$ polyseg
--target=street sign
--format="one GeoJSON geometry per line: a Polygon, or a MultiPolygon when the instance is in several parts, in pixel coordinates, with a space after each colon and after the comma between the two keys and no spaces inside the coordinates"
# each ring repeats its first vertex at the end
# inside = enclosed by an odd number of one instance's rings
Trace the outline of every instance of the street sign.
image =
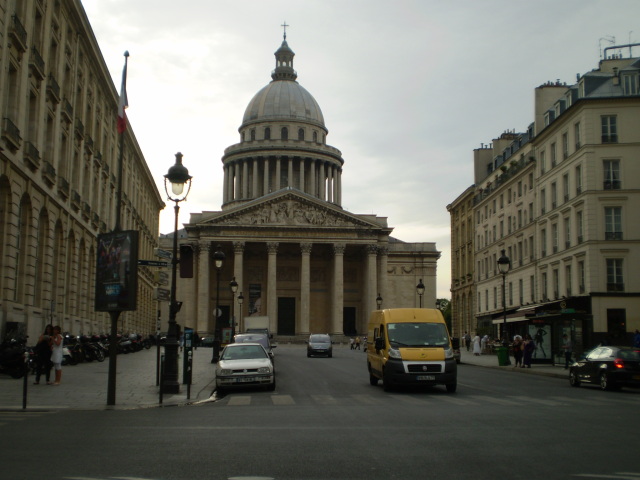
{"type": "Polygon", "coordinates": [[[171,295],[171,293],[169,289],[167,289],[159,287],[155,287],[154,290],[154,299],[158,300],[159,301],[170,301],[171,295]]]}
{"type": "Polygon", "coordinates": [[[173,256],[171,251],[164,250],[159,248],[154,248],[154,254],[158,257],[163,258],[169,260],[171,260],[173,256]]]}
{"type": "Polygon", "coordinates": [[[169,284],[169,271],[159,270],[154,272],[154,275],[155,283],[162,286],[165,286],[169,284]]]}
{"type": "Polygon", "coordinates": [[[168,267],[169,263],[164,261],[150,260],[138,260],[138,265],[142,266],[163,267],[168,267]]]}

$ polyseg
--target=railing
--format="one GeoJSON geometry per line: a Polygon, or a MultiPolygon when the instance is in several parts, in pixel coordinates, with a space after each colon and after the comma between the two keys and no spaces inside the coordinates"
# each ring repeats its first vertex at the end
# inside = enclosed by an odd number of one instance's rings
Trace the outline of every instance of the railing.
{"type": "Polygon", "coordinates": [[[26,51],[27,41],[27,33],[24,27],[17,16],[18,15],[13,14],[10,26],[9,35],[15,39],[17,44],[16,45],[19,51],[23,52],[26,51]]]}
{"type": "Polygon", "coordinates": [[[31,49],[30,61],[30,65],[33,73],[42,81],[45,77],[45,64],[44,60],[36,48],[33,45],[31,49]]]}
{"type": "Polygon", "coordinates": [[[605,240],[622,240],[623,238],[623,233],[621,232],[605,232],[605,240]]]}
{"type": "Polygon", "coordinates": [[[54,77],[50,74],[47,79],[46,91],[50,98],[56,103],[60,103],[60,87],[54,77]]]}

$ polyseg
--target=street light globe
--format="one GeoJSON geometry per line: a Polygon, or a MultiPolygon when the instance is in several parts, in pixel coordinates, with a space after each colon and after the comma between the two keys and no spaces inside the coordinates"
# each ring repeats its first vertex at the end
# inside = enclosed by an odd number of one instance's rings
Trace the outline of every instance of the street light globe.
{"type": "Polygon", "coordinates": [[[505,255],[505,251],[504,248],[501,252],[501,257],[497,260],[498,268],[501,274],[507,274],[511,267],[511,262],[509,257],[505,255]]]}
{"type": "Polygon", "coordinates": [[[182,165],[182,159],[183,155],[179,152],[175,154],[176,159],[176,163],[171,167],[166,175],[164,175],[165,179],[165,190],[167,190],[167,180],[171,185],[171,190],[174,196],[179,196],[183,194],[185,185],[190,182],[192,178],[189,174],[188,169],[182,165]]]}
{"type": "Polygon", "coordinates": [[[221,246],[217,244],[216,251],[213,255],[214,262],[215,266],[216,269],[220,269],[222,266],[225,259],[225,255],[221,250],[221,246]]]}
{"type": "Polygon", "coordinates": [[[425,287],[423,283],[422,279],[420,279],[418,285],[417,283],[416,290],[418,295],[421,296],[423,295],[425,291],[425,287]]]}

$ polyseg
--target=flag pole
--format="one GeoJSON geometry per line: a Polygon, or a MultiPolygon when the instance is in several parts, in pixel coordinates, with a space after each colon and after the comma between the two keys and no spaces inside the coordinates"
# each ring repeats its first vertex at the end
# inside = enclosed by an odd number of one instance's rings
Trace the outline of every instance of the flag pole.
{"type": "MultiPolygon", "coordinates": [[[[118,110],[117,128],[119,136],[119,149],[117,165],[117,174],[116,205],[114,233],[121,231],[121,214],[122,192],[123,165],[124,133],[126,129],[126,117],[125,110],[128,105],[126,90],[127,64],[128,64],[129,51],[124,51],[125,62],[123,70],[118,110]]],[[[117,358],[117,325],[121,310],[110,310],[111,321],[109,351],[108,385],[107,388],[107,406],[113,406],[116,404],[116,380],[117,358]]]]}

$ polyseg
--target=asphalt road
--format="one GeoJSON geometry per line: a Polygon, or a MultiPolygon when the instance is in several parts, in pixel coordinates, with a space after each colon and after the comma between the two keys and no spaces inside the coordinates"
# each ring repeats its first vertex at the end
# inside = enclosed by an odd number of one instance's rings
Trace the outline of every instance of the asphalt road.
{"type": "Polygon", "coordinates": [[[448,394],[443,387],[404,390],[390,393],[369,385],[364,353],[339,346],[331,358],[307,358],[303,346],[280,346],[276,349],[277,391],[237,391],[211,402],[195,406],[104,411],[0,412],[0,478],[13,479],[231,479],[429,479],[543,479],[597,478],[640,479],[640,466],[637,459],[637,424],[640,391],[603,392],[595,388],[571,388],[567,380],[460,364],[458,393],[448,394]]]}

